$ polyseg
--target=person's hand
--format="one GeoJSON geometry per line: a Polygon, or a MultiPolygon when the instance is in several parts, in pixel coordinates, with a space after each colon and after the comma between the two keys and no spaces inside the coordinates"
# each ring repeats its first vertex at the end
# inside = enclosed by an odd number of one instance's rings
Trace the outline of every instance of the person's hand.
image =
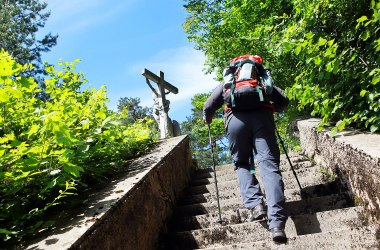
{"type": "Polygon", "coordinates": [[[211,120],[208,120],[204,114],[203,116],[203,120],[205,124],[210,124],[211,122],[211,120]]]}

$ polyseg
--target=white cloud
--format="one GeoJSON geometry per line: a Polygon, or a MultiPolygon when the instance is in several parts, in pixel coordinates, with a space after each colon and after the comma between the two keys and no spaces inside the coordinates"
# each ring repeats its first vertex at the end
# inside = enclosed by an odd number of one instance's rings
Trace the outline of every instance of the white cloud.
{"type": "Polygon", "coordinates": [[[119,2],[110,4],[110,2],[105,0],[79,0],[61,1],[45,0],[48,4],[46,10],[51,11],[51,14],[45,26],[49,29],[59,31],[60,35],[68,33],[72,33],[79,32],[84,29],[113,17],[116,13],[121,11],[133,4],[137,0],[126,0],[119,2]]]}
{"type": "Polygon", "coordinates": [[[179,93],[175,95],[170,94],[171,100],[179,102],[185,99],[191,98],[194,94],[208,92],[212,90],[218,83],[214,80],[216,74],[205,74],[203,71],[205,58],[202,52],[195,50],[190,47],[181,47],[179,48],[161,51],[152,57],[143,62],[140,63],[133,66],[131,70],[133,74],[141,74],[141,72],[144,67],[156,74],[160,71],[163,71],[165,75],[165,80],[175,86],[179,89],[179,93]]]}

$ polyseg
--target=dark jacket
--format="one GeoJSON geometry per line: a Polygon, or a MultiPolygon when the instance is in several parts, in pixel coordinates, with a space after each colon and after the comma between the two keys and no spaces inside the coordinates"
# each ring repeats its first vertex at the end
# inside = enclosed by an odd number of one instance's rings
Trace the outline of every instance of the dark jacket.
{"type": "MultiPolygon", "coordinates": [[[[204,104],[203,111],[204,119],[206,123],[211,123],[211,121],[214,116],[216,110],[220,108],[224,104],[223,91],[223,83],[220,83],[213,91],[211,95],[204,104]]],[[[261,108],[268,108],[272,109],[276,112],[283,112],[287,107],[289,103],[289,100],[281,89],[277,86],[273,86],[272,93],[268,96],[269,100],[266,105],[261,108]]],[[[227,126],[231,116],[234,111],[230,109],[225,113],[225,125],[227,126]]],[[[248,112],[246,111],[238,111],[241,112],[248,112]]]]}

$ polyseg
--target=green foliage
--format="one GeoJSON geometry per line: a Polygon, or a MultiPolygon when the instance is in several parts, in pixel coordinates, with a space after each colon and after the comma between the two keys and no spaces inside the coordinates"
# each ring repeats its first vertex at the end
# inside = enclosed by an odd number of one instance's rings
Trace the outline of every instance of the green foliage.
{"type": "Polygon", "coordinates": [[[10,53],[15,58],[18,63],[23,64],[32,63],[34,67],[28,68],[26,72],[22,72],[34,76],[43,72],[43,65],[41,59],[41,53],[49,51],[52,47],[56,45],[58,35],[53,36],[50,33],[44,36],[41,40],[37,40],[36,35],[40,27],[44,27],[45,23],[50,16],[49,12],[45,11],[47,4],[38,0],[14,0],[10,1],[6,0],[2,0],[0,3],[0,48],[4,49],[10,53]]]}
{"type": "Polygon", "coordinates": [[[220,74],[231,59],[239,55],[246,54],[259,54],[268,61],[273,57],[272,52],[277,45],[275,37],[281,36],[275,32],[274,28],[283,24],[291,10],[291,5],[289,1],[232,0],[211,1],[203,0],[186,0],[187,4],[184,7],[189,14],[183,26],[189,40],[195,43],[196,49],[202,50],[205,54],[207,58],[206,64],[209,72],[216,70],[220,74]]]}
{"type": "Polygon", "coordinates": [[[359,0],[355,1],[331,0],[293,1],[226,0],[215,1],[201,0],[187,0],[185,7],[189,14],[183,26],[190,40],[195,43],[196,48],[203,51],[207,57],[206,65],[209,72],[215,71],[220,74],[231,58],[243,54],[258,54],[263,57],[265,65],[271,68],[276,85],[287,89],[287,93],[297,107],[286,112],[285,117],[292,117],[306,113],[323,118],[321,125],[334,124],[333,133],[350,126],[375,132],[380,129],[380,66],[379,16],[380,2],[373,0],[359,0]]]}
{"type": "Polygon", "coordinates": [[[51,99],[45,102],[35,96],[41,91],[38,85],[33,79],[22,75],[23,71],[31,69],[31,65],[19,65],[7,52],[1,51],[0,56],[0,200],[1,222],[0,235],[5,241],[30,234],[38,228],[47,226],[41,217],[49,208],[60,203],[63,198],[77,194],[77,189],[102,180],[127,160],[145,152],[154,139],[148,127],[153,121],[143,120],[125,126],[121,125],[121,119],[125,118],[107,110],[106,103],[107,99],[105,86],[98,89],[83,87],[87,81],[82,73],[75,73],[75,66],[78,60],[72,63],[60,62],[60,71],[49,65],[46,69],[50,77],[45,81],[47,93],[51,99]]]}
{"type": "Polygon", "coordinates": [[[293,86],[288,89],[288,93],[293,99],[297,100],[299,109],[311,109],[311,114],[323,118],[321,125],[335,123],[332,133],[342,130],[348,125],[369,130],[373,132],[378,131],[380,127],[380,95],[379,74],[380,70],[379,45],[379,17],[380,3],[364,1],[357,1],[349,3],[342,1],[325,1],[321,0],[298,6],[294,17],[298,22],[288,26],[285,31],[284,52],[290,53],[299,60],[297,77],[293,86]]]}
{"type": "MultiPolygon", "coordinates": [[[[289,114],[281,113],[276,113],[274,114],[276,126],[278,132],[284,144],[285,149],[287,152],[292,151],[299,151],[301,150],[299,138],[296,134],[295,127],[296,116],[300,115],[293,110],[292,109],[296,106],[290,106],[288,110],[286,112],[289,114]]],[[[280,152],[283,154],[285,153],[283,147],[282,147],[280,138],[277,137],[278,144],[280,148],[280,152]]]]}
{"type": "MultiPolygon", "coordinates": [[[[197,159],[200,168],[207,168],[213,166],[208,130],[208,126],[203,121],[203,105],[207,98],[209,97],[210,93],[205,93],[201,94],[196,94],[192,99],[192,113],[190,117],[187,117],[187,120],[181,124],[182,132],[189,135],[194,158],[197,159]]],[[[228,154],[228,148],[225,133],[222,108],[216,112],[216,114],[210,126],[212,141],[214,148],[215,159],[217,165],[226,163],[229,161],[228,154]]]]}
{"type": "Polygon", "coordinates": [[[134,98],[124,97],[119,99],[118,108],[119,113],[127,112],[127,116],[124,122],[127,124],[132,123],[138,120],[143,119],[147,117],[153,119],[152,112],[153,111],[149,108],[140,106],[140,98],[134,98]]]}

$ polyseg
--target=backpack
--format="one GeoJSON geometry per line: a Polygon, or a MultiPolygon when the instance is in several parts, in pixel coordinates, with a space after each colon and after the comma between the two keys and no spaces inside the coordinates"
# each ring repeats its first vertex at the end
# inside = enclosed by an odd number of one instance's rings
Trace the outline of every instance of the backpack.
{"type": "Polygon", "coordinates": [[[271,93],[273,88],[273,82],[269,70],[263,68],[261,56],[256,55],[242,55],[231,60],[230,66],[225,69],[223,73],[224,80],[223,93],[223,97],[227,107],[236,110],[249,110],[256,109],[263,106],[265,104],[269,102],[268,97],[271,93]]]}

